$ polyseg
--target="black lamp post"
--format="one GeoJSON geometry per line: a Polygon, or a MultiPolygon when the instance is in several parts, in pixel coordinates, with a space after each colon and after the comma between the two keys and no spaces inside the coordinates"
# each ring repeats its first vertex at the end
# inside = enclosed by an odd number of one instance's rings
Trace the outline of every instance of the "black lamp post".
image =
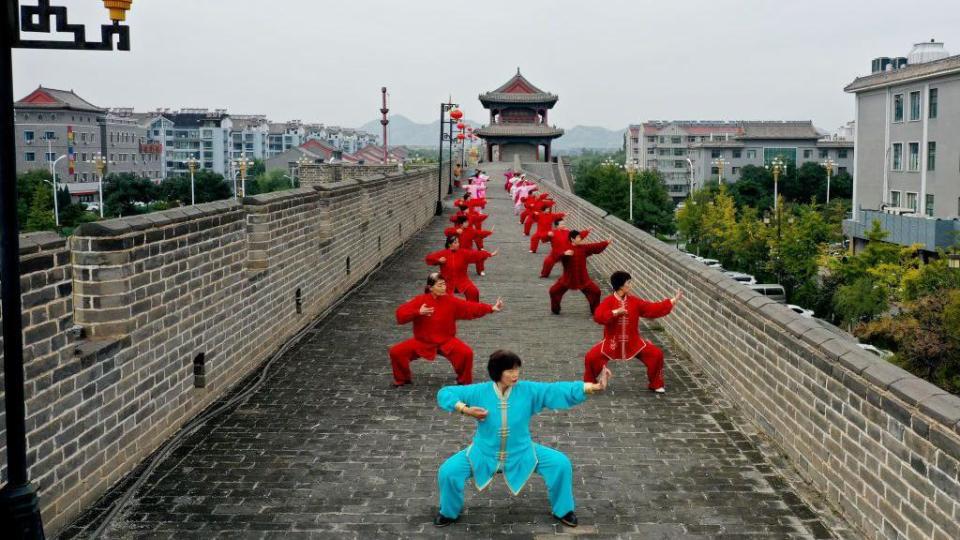
{"type": "MultiPolygon", "coordinates": [[[[457,108],[458,104],[448,103],[440,103],[440,142],[438,162],[438,192],[435,211],[435,215],[439,216],[443,214],[442,197],[443,152],[443,147],[444,141],[449,141],[452,146],[452,122],[450,132],[448,134],[445,126],[447,122],[445,120],[447,112],[457,108]]],[[[448,180],[448,194],[452,194],[452,179],[448,180]]],[[[449,173],[452,178],[452,170],[449,173]]]]}
{"type": "Polygon", "coordinates": [[[86,42],[86,29],[83,25],[69,24],[66,6],[50,6],[50,0],[36,0],[36,5],[20,6],[19,0],[7,0],[0,9],[0,125],[0,280],[2,284],[2,315],[8,480],[0,492],[0,530],[5,539],[43,539],[44,535],[37,491],[29,480],[26,444],[21,290],[19,260],[19,230],[17,206],[12,48],[112,51],[116,40],[116,50],[129,50],[129,28],[121,24],[133,0],[103,0],[109,10],[112,24],[101,26],[101,42],[86,42]],[[73,35],[73,39],[66,41],[25,40],[20,38],[20,30],[31,33],[64,33],[73,35]]]}

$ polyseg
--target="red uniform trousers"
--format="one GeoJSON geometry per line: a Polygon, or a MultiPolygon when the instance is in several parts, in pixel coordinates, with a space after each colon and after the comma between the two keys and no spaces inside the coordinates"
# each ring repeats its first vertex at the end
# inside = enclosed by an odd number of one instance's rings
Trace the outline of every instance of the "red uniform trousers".
{"type": "Polygon", "coordinates": [[[540,276],[544,278],[549,277],[551,273],[553,268],[560,259],[560,255],[555,255],[553,251],[550,252],[544,260],[542,267],[540,276]]]}
{"type": "MultiPolygon", "coordinates": [[[[549,292],[551,303],[551,311],[555,314],[560,314],[562,297],[569,289],[561,279],[550,288],[549,292]]],[[[597,285],[592,280],[580,289],[587,299],[589,304],[591,315],[595,310],[601,299],[601,291],[597,285]]]]}
{"type": "Polygon", "coordinates": [[[535,220],[531,214],[524,222],[524,234],[529,236],[532,228],[535,222],[535,220]]]}
{"type": "MultiPolygon", "coordinates": [[[[646,344],[635,357],[646,365],[648,380],[648,388],[654,390],[664,387],[663,371],[664,363],[664,356],[662,350],[648,340],[643,340],[646,344]]],[[[610,359],[602,350],[602,341],[589,350],[585,357],[585,369],[583,379],[586,382],[596,383],[598,377],[610,359]]]]}
{"type": "Polygon", "coordinates": [[[451,286],[447,294],[452,294],[455,292],[463,294],[465,299],[472,302],[479,302],[479,290],[471,280],[468,279],[457,283],[455,286],[451,286]]]}
{"type": "Polygon", "coordinates": [[[548,244],[550,244],[550,237],[544,232],[531,235],[530,246],[530,250],[535,253],[536,253],[541,242],[548,244]]]}
{"type": "MultiPolygon", "coordinates": [[[[473,350],[459,339],[454,337],[437,348],[437,354],[446,357],[451,364],[457,376],[458,384],[472,384],[473,350]]],[[[417,352],[418,348],[423,348],[425,344],[414,338],[412,338],[394,345],[390,348],[388,353],[391,360],[395,385],[412,383],[412,374],[409,366],[412,361],[421,357],[417,352]]]]}

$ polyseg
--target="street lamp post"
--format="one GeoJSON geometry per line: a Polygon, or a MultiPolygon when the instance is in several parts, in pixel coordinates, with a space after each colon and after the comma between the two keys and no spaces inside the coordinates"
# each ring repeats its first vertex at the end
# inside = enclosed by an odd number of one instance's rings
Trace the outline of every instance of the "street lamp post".
{"type": "Polygon", "coordinates": [[[629,163],[625,166],[628,174],[629,188],[629,219],[631,224],[634,224],[633,217],[633,206],[634,202],[633,189],[633,185],[636,171],[636,167],[633,163],[629,163]]]}
{"type": "Polygon", "coordinates": [[[780,176],[786,169],[786,162],[778,156],[772,160],[770,165],[764,167],[772,172],[774,179],[774,210],[778,210],[778,181],[780,176]]]}
{"type": "Polygon", "coordinates": [[[685,158],[685,159],[688,164],[690,171],[688,182],[688,189],[687,196],[688,200],[692,193],[694,182],[693,183],[694,170],[694,165],[691,159],[689,157],[685,158]]]}
{"type": "Polygon", "coordinates": [[[53,193],[54,199],[53,199],[55,218],[55,224],[58,230],[60,226],[58,203],[58,194],[56,170],[57,164],[63,159],[69,156],[66,154],[59,157],[51,164],[51,169],[53,193]]]}
{"type": "Polygon", "coordinates": [[[827,160],[821,163],[821,166],[825,167],[827,175],[826,202],[828,205],[830,201],[830,195],[831,179],[833,170],[836,164],[830,157],[827,160]]]}
{"type": "Polygon", "coordinates": [[[131,4],[130,0],[105,0],[112,24],[101,26],[101,42],[87,42],[85,26],[69,24],[67,7],[50,6],[50,0],[37,0],[36,5],[20,6],[18,0],[8,0],[0,9],[0,277],[3,343],[7,472],[7,483],[0,491],[0,529],[7,539],[43,539],[44,534],[37,492],[29,480],[26,443],[22,307],[20,279],[19,242],[19,226],[17,212],[16,161],[12,52],[13,48],[26,49],[93,50],[108,51],[130,49],[129,27],[121,24],[131,4]],[[72,39],[58,40],[21,39],[21,30],[31,36],[61,32],[72,34],[72,39]]]}
{"type": "Polygon", "coordinates": [[[725,165],[728,163],[721,157],[712,161],[712,165],[718,167],[718,185],[722,185],[723,181],[723,176],[725,165]]]}
{"type": "Polygon", "coordinates": [[[234,159],[231,163],[233,169],[235,200],[245,196],[245,180],[247,168],[255,165],[254,161],[247,159],[245,153],[241,153],[240,158],[234,159]],[[239,174],[240,178],[239,184],[237,183],[236,174],[239,174]]]}
{"type": "MultiPolygon", "coordinates": [[[[439,216],[443,214],[442,197],[443,154],[443,147],[444,141],[449,141],[452,145],[452,133],[446,133],[446,115],[449,111],[452,119],[454,113],[459,114],[458,118],[462,117],[462,113],[457,109],[458,105],[450,102],[440,104],[440,140],[438,162],[438,192],[435,210],[435,215],[439,216]]],[[[452,178],[448,178],[448,194],[452,193],[452,178]]]]}
{"type": "Polygon", "coordinates": [[[88,163],[92,164],[96,170],[98,181],[99,205],[99,209],[100,219],[104,218],[104,204],[103,187],[104,173],[107,166],[108,162],[100,152],[97,152],[88,163]]]}
{"type": "Polygon", "coordinates": [[[199,160],[192,156],[185,161],[187,165],[190,172],[191,192],[191,205],[196,205],[195,196],[195,171],[199,164],[199,160]]]}

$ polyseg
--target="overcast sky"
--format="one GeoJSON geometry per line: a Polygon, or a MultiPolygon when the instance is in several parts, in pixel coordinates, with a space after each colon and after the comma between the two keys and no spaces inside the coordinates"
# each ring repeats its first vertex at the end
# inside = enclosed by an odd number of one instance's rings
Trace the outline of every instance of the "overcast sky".
{"type": "MultiPolygon", "coordinates": [[[[354,127],[378,117],[380,86],[389,87],[392,112],[425,123],[438,115],[438,103],[452,95],[472,120],[486,118],[476,96],[503,84],[519,67],[532,83],[561,96],[550,120],[560,126],[591,125],[618,129],[647,119],[812,119],[817,126],[831,131],[853,117],[853,99],[841,89],[857,76],[867,74],[872,57],[907,55],[913,43],[935,38],[960,55],[960,3],[956,0],[916,1],[866,0],[482,0],[473,2],[421,0],[135,0],[129,16],[133,51],[128,53],[15,51],[15,93],[19,99],[39,85],[73,90],[97,106],[132,106],[139,110],[188,107],[226,108],[235,113],[261,113],[275,120],[299,119],[354,127]]],[[[107,18],[101,2],[86,0],[54,0],[69,7],[73,21],[99,25],[107,18]]]]}

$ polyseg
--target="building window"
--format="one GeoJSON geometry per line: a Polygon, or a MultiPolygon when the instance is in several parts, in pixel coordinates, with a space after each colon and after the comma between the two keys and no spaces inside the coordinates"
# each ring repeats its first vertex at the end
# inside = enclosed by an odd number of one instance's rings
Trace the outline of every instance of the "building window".
{"type": "Polygon", "coordinates": [[[911,142],[909,145],[909,154],[908,169],[911,171],[919,171],[919,143],[915,142],[911,142]]]}
{"type": "Polygon", "coordinates": [[[685,162],[683,161],[674,161],[674,168],[682,168],[685,166],[685,162]]]}
{"type": "Polygon", "coordinates": [[[711,157],[714,158],[720,158],[722,155],[722,151],[720,150],[712,150],[711,153],[711,157]]]}
{"type": "Polygon", "coordinates": [[[740,172],[740,167],[732,167],[731,171],[733,175],[738,175],[740,172]]]}
{"type": "Polygon", "coordinates": [[[56,153],[54,152],[46,152],[45,155],[46,161],[51,162],[55,161],[57,157],[56,153]]]}
{"type": "Polygon", "coordinates": [[[848,157],[848,150],[846,149],[838,149],[838,159],[847,159],[848,157]]]}
{"type": "Polygon", "coordinates": [[[764,153],[764,164],[769,166],[774,158],[779,158],[785,162],[788,162],[793,165],[796,165],[797,159],[797,148],[775,147],[767,147],[763,149],[764,153]]]}
{"type": "Polygon", "coordinates": [[[897,208],[901,207],[901,192],[893,190],[890,193],[890,202],[892,207],[897,208]]]}
{"type": "Polygon", "coordinates": [[[904,109],[903,96],[902,94],[898,94],[894,96],[894,101],[893,122],[902,122],[904,109]]]}
{"type": "Polygon", "coordinates": [[[742,154],[741,150],[733,150],[733,158],[738,159],[740,159],[742,154]]]}
{"type": "Polygon", "coordinates": [[[36,156],[34,152],[25,152],[24,155],[24,161],[27,162],[35,162],[36,160],[36,156]]]}
{"type": "Polygon", "coordinates": [[[925,197],[925,215],[932,217],[934,214],[934,194],[927,194],[925,197]]]}
{"type": "Polygon", "coordinates": [[[29,143],[34,141],[35,139],[35,135],[34,131],[29,130],[25,130],[24,133],[24,138],[25,142],[29,143]]]}
{"type": "Polygon", "coordinates": [[[906,207],[911,209],[917,212],[918,206],[917,207],[918,200],[918,194],[915,192],[906,192],[906,207]]]}
{"type": "Polygon", "coordinates": [[[47,140],[54,140],[56,139],[56,135],[54,131],[45,131],[44,134],[44,139],[47,140]]]}
{"type": "Polygon", "coordinates": [[[894,143],[892,151],[892,170],[897,171],[902,170],[902,157],[903,143],[894,143]]]}
{"type": "Polygon", "coordinates": [[[915,91],[910,93],[910,121],[916,121],[920,120],[921,116],[921,95],[920,91],[915,91]]]}
{"type": "Polygon", "coordinates": [[[813,154],[813,150],[811,149],[804,149],[803,152],[803,158],[806,159],[811,159],[813,154]]]}
{"type": "Polygon", "coordinates": [[[747,152],[747,159],[756,159],[756,150],[754,149],[748,149],[747,152]]]}
{"type": "Polygon", "coordinates": [[[654,155],[655,153],[655,149],[651,147],[650,146],[647,150],[647,154],[650,155],[654,155]]]}
{"type": "Polygon", "coordinates": [[[928,116],[931,120],[937,118],[938,110],[938,88],[932,88],[929,90],[928,103],[928,116]]]}
{"type": "Polygon", "coordinates": [[[934,171],[936,164],[936,142],[928,142],[927,155],[927,171],[934,171]]]}
{"type": "Polygon", "coordinates": [[[674,144],[681,144],[682,142],[682,137],[678,136],[672,136],[671,139],[671,143],[674,144]]]}
{"type": "Polygon", "coordinates": [[[712,175],[716,175],[719,174],[719,168],[717,167],[711,167],[711,173],[712,175]]]}
{"type": "Polygon", "coordinates": [[[687,138],[687,142],[696,142],[697,139],[696,136],[688,136],[687,138]]]}
{"type": "Polygon", "coordinates": [[[848,168],[846,167],[838,167],[837,172],[838,170],[838,174],[845,174],[848,172],[848,168]]]}
{"type": "Polygon", "coordinates": [[[81,175],[82,181],[86,182],[88,179],[88,173],[82,173],[81,175]]]}
{"type": "Polygon", "coordinates": [[[825,149],[821,149],[819,152],[819,157],[822,159],[827,159],[829,156],[829,150],[825,149]]]}
{"type": "Polygon", "coordinates": [[[649,136],[648,135],[647,140],[649,143],[655,143],[657,140],[658,139],[654,136],[649,136]]]}
{"type": "Polygon", "coordinates": [[[82,162],[86,162],[87,160],[87,153],[81,153],[81,160],[82,162]]]}

